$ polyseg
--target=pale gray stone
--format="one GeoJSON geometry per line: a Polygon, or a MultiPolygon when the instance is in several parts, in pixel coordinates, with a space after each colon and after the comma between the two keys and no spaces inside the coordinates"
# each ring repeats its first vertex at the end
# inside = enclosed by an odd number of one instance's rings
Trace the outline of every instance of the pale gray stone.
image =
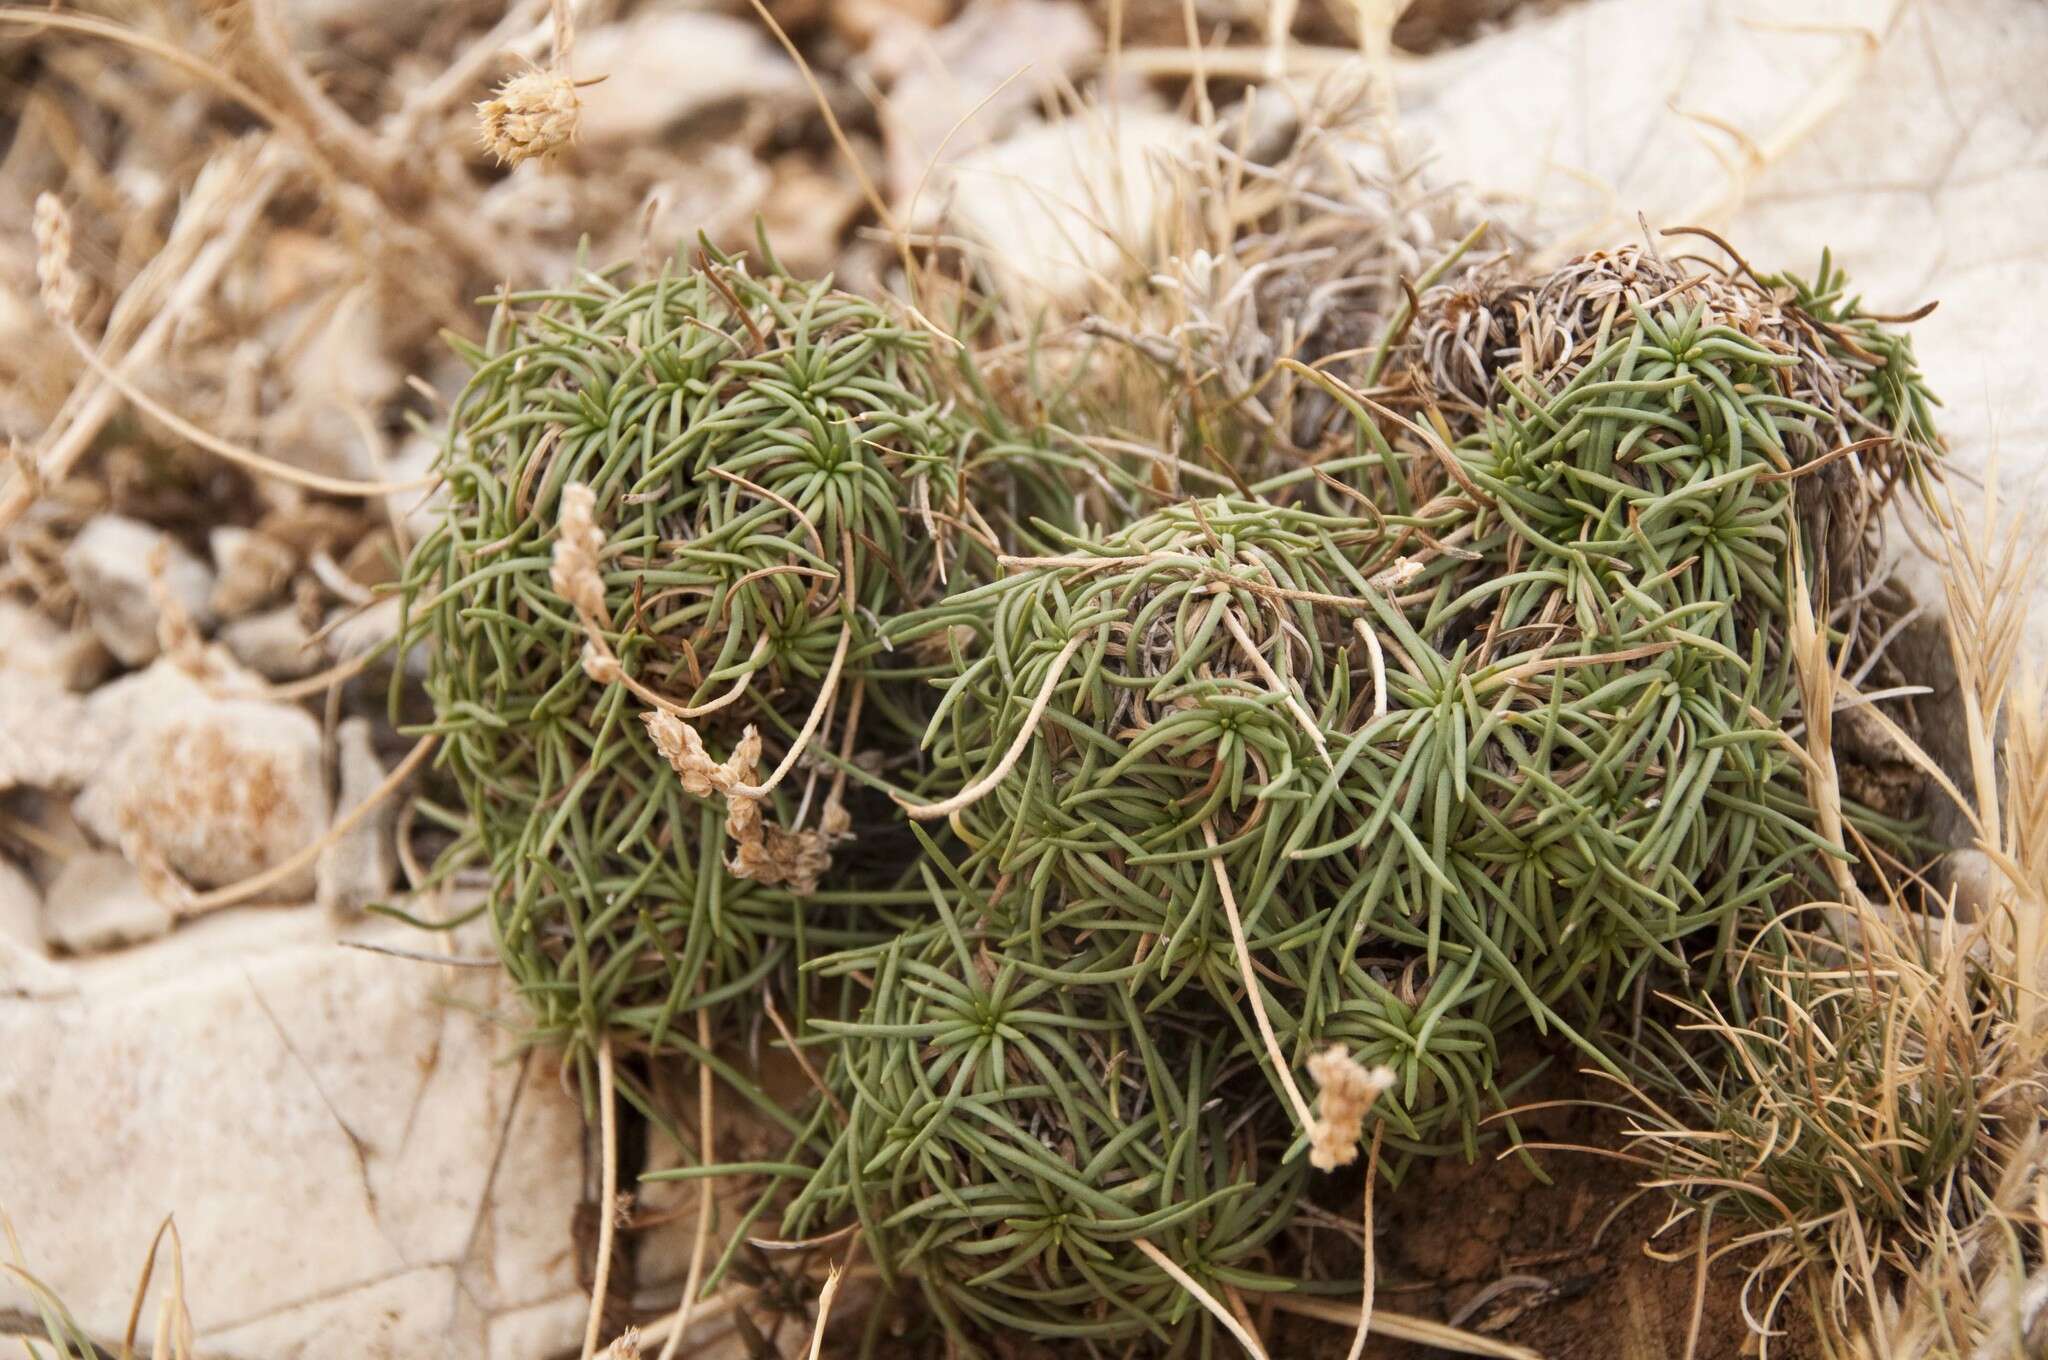
{"type": "Polygon", "coordinates": [[[88,954],[143,943],[168,933],[174,922],[173,913],[148,890],[136,869],[117,853],[91,852],[74,856],[63,865],[49,889],[42,911],[42,932],[53,947],[72,954],[88,954]]]}
{"type": "Polygon", "coordinates": [[[294,605],[286,604],[237,618],[223,626],[217,638],[238,662],[268,679],[282,682],[310,675],[326,664],[326,657],[294,605]]]}
{"type": "Polygon", "coordinates": [[[159,611],[151,583],[151,560],[160,547],[165,554],[164,585],[195,623],[203,626],[211,620],[212,571],[174,539],[152,525],[120,515],[102,514],[87,522],[64,552],[62,564],[85,606],[94,631],[116,659],[129,666],[144,666],[159,654],[158,627],[159,611]]]}
{"type": "MultiPolygon", "coordinates": [[[[350,916],[360,915],[367,907],[387,896],[397,876],[398,866],[393,836],[398,801],[390,797],[322,851],[316,864],[316,901],[328,910],[350,916]]],[[[337,821],[362,804],[383,782],[388,773],[374,748],[371,723],[361,717],[343,721],[336,731],[336,760],[338,771],[337,821]]]]}
{"type": "Polygon", "coordinates": [[[793,106],[804,90],[797,69],[758,24],[707,11],[668,8],[643,11],[629,19],[580,32],[570,63],[577,79],[606,78],[580,90],[579,141],[590,146],[646,142],[693,114],[744,99],[793,106]]]}
{"type": "MultiPolygon", "coordinates": [[[[203,683],[166,660],[96,691],[87,708],[108,744],[108,755],[85,784],[73,807],[79,822],[95,837],[132,855],[153,854],[188,883],[201,888],[227,885],[269,869],[316,841],[330,822],[319,726],[307,712],[289,705],[221,693],[231,676],[203,683]]],[[[303,898],[313,889],[310,863],[272,890],[271,900],[303,898]]]]}

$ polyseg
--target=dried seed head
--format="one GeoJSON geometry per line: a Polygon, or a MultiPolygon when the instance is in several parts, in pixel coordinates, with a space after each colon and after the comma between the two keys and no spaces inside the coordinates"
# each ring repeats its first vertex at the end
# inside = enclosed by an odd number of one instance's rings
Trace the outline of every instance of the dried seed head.
{"type": "Polygon", "coordinates": [[[1309,1131],[1311,1164],[1322,1171],[1350,1164],[1357,1159],[1364,1118],[1381,1095],[1395,1083],[1395,1073],[1385,1066],[1368,1069],[1357,1062],[1342,1045],[1334,1045],[1309,1059],[1309,1072],[1320,1088],[1318,1100],[1319,1118],[1309,1131]]]}
{"type": "Polygon", "coordinates": [[[593,640],[586,640],[580,656],[581,668],[595,682],[602,685],[618,684],[623,678],[623,670],[617,659],[593,640]]]}
{"type": "Polygon", "coordinates": [[[642,1360],[641,1333],[638,1328],[628,1326],[620,1336],[613,1341],[607,1351],[609,1360],[642,1360]]]}
{"type": "Polygon", "coordinates": [[[739,841],[727,868],[737,877],[758,882],[766,886],[786,886],[797,896],[808,896],[817,890],[820,878],[831,867],[831,855],[824,835],[816,831],[791,832],[773,823],[758,823],[758,838],[739,841]]]}
{"type": "Polygon", "coordinates": [[[565,487],[561,496],[560,524],[551,567],[551,587],[587,619],[605,618],[604,592],[599,562],[606,540],[604,531],[594,523],[594,493],[585,484],[573,483],[565,487]]]}
{"type": "Polygon", "coordinates": [[[750,724],[725,762],[713,762],[694,726],[662,711],[642,712],[642,720],[659,753],[672,764],[686,792],[699,798],[723,793],[727,811],[725,830],[735,849],[727,867],[737,877],[770,886],[786,886],[799,895],[810,895],[831,864],[830,843],[836,828],[844,835],[849,820],[835,799],[827,802],[823,831],[790,831],[765,819],[760,798],[739,791],[755,781],[762,745],[758,730],[750,724]]]}
{"type": "Polygon", "coordinates": [[[493,98],[477,103],[481,142],[504,165],[516,165],[531,158],[552,156],[570,144],[576,135],[581,107],[573,81],[564,74],[534,69],[506,80],[493,98]]]}
{"type": "Polygon", "coordinates": [[[674,767],[686,793],[696,797],[709,797],[716,793],[729,793],[734,787],[752,782],[762,747],[758,730],[749,724],[729,757],[722,764],[711,759],[696,728],[664,711],[643,711],[642,720],[659,753],[674,767]]]}
{"type": "Polygon", "coordinates": [[[71,261],[73,232],[69,213],[56,195],[45,192],[37,196],[34,209],[33,232],[36,248],[36,270],[43,304],[54,318],[65,323],[76,322],[83,287],[71,261]]]}

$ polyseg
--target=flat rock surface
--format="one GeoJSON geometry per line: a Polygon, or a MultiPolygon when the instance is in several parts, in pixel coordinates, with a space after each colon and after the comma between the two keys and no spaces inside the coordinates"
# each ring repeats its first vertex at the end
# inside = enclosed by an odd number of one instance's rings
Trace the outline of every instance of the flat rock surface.
{"type": "MultiPolygon", "coordinates": [[[[0,1160],[0,1195],[38,1272],[94,1335],[117,1340],[145,1257],[162,1215],[173,1213],[183,1242],[187,1296],[202,1353],[212,1357],[343,1357],[354,1360],[486,1355],[495,1323],[575,1295],[569,1226],[581,1184],[581,1118],[545,1063],[511,1060],[507,1034],[453,1000],[484,1008],[497,1003],[495,973],[443,968],[345,948],[325,912],[301,910],[233,912],[191,924],[157,945],[73,966],[77,995],[51,1001],[0,1000],[0,1120],[9,1154],[0,1160]]],[[[528,1356],[574,1345],[582,1310],[557,1308],[528,1356]]],[[[0,1280],[0,1312],[27,1304],[17,1284],[0,1280]]],[[[381,938],[417,946],[418,934],[395,930],[381,938]]],[[[348,938],[378,935],[359,923],[348,938]]]]}

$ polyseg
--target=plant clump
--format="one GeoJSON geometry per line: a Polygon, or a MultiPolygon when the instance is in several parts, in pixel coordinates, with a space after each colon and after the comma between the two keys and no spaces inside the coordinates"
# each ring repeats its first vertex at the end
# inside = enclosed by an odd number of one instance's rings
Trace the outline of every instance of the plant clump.
{"type": "Polygon", "coordinates": [[[571,288],[502,296],[485,344],[463,352],[475,371],[450,416],[439,467],[448,489],[440,524],[413,552],[405,588],[412,634],[432,638],[427,687],[467,811],[449,865],[481,858],[494,883],[489,909],[504,959],[533,1005],[538,1034],[561,1040],[619,1026],[660,1047],[680,1015],[753,987],[805,946],[862,938],[850,919],[807,925],[791,898],[809,893],[837,854],[846,870],[847,804],[922,724],[917,662],[890,652],[881,624],[939,595],[949,577],[993,569],[987,542],[1037,510],[1029,475],[955,413],[929,337],[845,292],[710,257],[629,287],[588,272],[571,288]]]}
{"type": "MultiPolygon", "coordinates": [[[[499,944],[550,1037],[677,1048],[675,1017],[768,990],[789,1000],[815,1093],[747,1221],[775,1210],[789,1242],[855,1232],[886,1280],[914,1282],[951,1345],[988,1330],[1182,1347],[1238,1325],[1217,1298],[1306,1287],[1295,1208],[1369,1144],[1368,1175],[1478,1143],[1527,1072],[1502,1071],[1502,1036],[1533,1027],[1618,1072],[1604,1025],[1655,977],[1712,986],[1757,914],[1836,882],[1840,840],[1817,825],[1798,729],[1807,695],[1787,649],[1845,520],[1860,555],[1885,498],[1939,452],[1907,343],[1854,307],[1826,267],[1819,285],[1751,279],[1626,252],[1578,260],[1550,278],[1435,289],[1378,337],[1365,386],[1286,357],[1275,361],[1335,413],[1309,446],[1268,452],[1260,480],[1194,497],[1140,450],[1130,467],[1057,459],[947,384],[925,337],[872,304],[723,260],[628,288],[591,276],[576,290],[508,298],[450,428],[446,522],[413,559],[412,609],[437,644],[431,690],[471,815],[463,852],[489,860],[499,944]]],[[[1904,828],[1851,811],[1870,843],[1893,844],[1904,828]]]]}

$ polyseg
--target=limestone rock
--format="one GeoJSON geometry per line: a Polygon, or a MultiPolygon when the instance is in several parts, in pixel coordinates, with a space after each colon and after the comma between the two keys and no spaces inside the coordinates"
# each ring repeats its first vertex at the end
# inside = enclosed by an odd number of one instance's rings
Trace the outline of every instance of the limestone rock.
{"type": "MultiPolygon", "coordinates": [[[[1082,7],[1067,0],[981,0],[933,35],[912,30],[882,37],[873,53],[876,65],[895,77],[889,96],[888,139],[888,188],[895,203],[906,206],[937,158],[957,159],[990,145],[1028,117],[1044,93],[1056,89],[1060,79],[1097,55],[1102,40],[1082,7]]],[[[926,183],[922,208],[937,206],[936,179],[926,183]]]]}
{"type": "Polygon", "coordinates": [[[1156,157],[1180,145],[1193,129],[1183,119],[1130,108],[1121,114],[1114,137],[1105,122],[1093,119],[1034,125],[1001,143],[959,159],[940,178],[952,197],[952,223],[982,246],[982,256],[1003,283],[1006,297],[1016,305],[1030,307],[1034,298],[1049,296],[1075,300],[1123,258],[1124,243],[1147,241],[1165,199],[1156,157]]]}
{"type": "Polygon", "coordinates": [[[0,857],[0,998],[51,996],[70,991],[71,984],[65,968],[47,959],[42,936],[42,895],[31,878],[12,862],[0,857]]]}
{"type": "MultiPolygon", "coordinates": [[[[581,1187],[582,1117],[542,1057],[506,1062],[514,1040],[487,1013],[513,1003],[496,971],[443,969],[338,946],[337,923],[324,912],[249,909],[196,919],[157,944],[74,964],[75,996],[37,1003],[0,999],[8,1059],[0,1064],[0,1121],[8,1205],[31,1270],[60,1294],[90,1334],[119,1337],[149,1242],[165,1212],[175,1212],[184,1250],[186,1292],[201,1355],[388,1360],[486,1355],[497,1319],[552,1310],[565,1315],[577,1301],[572,1218],[581,1187]]],[[[573,1349],[578,1330],[543,1329],[546,1345],[521,1357],[573,1349]]],[[[28,1304],[19,1283],[0,1277],[0,1313],[28,1304]]],[[[418,933],[389,925],[369,938],[419,948],[418,933]]]]}
{"type": "Polygon", "coordinates": [[[11,600],[0,600],[0,792],[19,787],[69,790],[89,773],[97,755],[97,743],[88,731],[83,701],[70,691],[94,680],[105,661],[105,651],[91,635],[65,632],[39,612],[11,600]]]}
{"type": "MultiPolygon", "coordinates": [[[[325,623],[328,655],[336,662],[351,661],[372,653],[383,653],[382,662],[387,668],[393,663],[389,652],[398,635],[401,622],[402,600],[394,594],[362,607],[351,607],[332,612],[325,623]]],[[[406,655],[406,664],[409,675],[424,676],[427,643],[423,638],[406,655]]]]}
{"type": "Polygon", "coordinates": [[[463,1302],[450,1267],[433,1266],[364,1282],[273,1315],[244,1320],[209,1335],[208,1355],[265,1357],[269,1360],[303,1360],[343,1354],[336,1342],[343,1335],[356,1355],[397,1360],[462,1353],[444,1344],[462,1325],[463,1302]]]}
{"type": "Polygon", "coordinates": [[[90,631],[66,631],[36,610],[10,599],[0,599],[0,637],[6,644],[0,651],[0,674],[31,675],[73,691],[87,689],[102,677],[110,660],[104,647],[90,631]]]}
{"type": "MultiPolygon", "coordinates": [[[[398,867],[393,839],[397,800],[389,798],[322,852],[316,863],[316,901],[328,910],[352,917],[387,895],[397,876],[398,867]]],[[[360,717],[341,722],[336,734],[339,791],[336,810],[337,820],[364,802],[388,774],[374,749],[371,724],[360,717]]]]}
{"type": "MultiPolygon", "coordinates": [[[[570,1296],[510,1311],[492,1320],[487,1339],[486,1360],[525,1360],[532,1356],[572,1354],[578,1350],[587,1319],[588,1301],[570,1296]]],[[[686,1349],[682,1353],[698,1360],[702,1352],[686,1349]]],[[[652,1349],[642,1354],[658,1354],[652,1349]]]]}
{"type": "Polygon", "coordinates": [[[216,575],[209,602],[214,615],[222,619],[237,619],[278,597],[290,579],[299,557],[291,546],[265,533],[237,526],[225,525],[214,528],[209,537],[216,575]]]}
{"type": "Polygon", "coordinates": [[[310,675],[324,666],[326,658],[294,606],[287,604],[232,620],[222,627],[217,639],[237,661],[263,677],[275,681],[287,681],[310,675]]]}
{"type": "MultiPolygon", "coordinates": [[[[384,498],[388,513],[404,526],[409,541],[416,542],[424,538],[436,528],[450,496],[448,486],[438,483],[430,487],[391,493],[384,498]]],[[[414,433],[399,444],[386,469],[387,479],[397,482],[416,481],[432,473],[441,451],[440,441],[426,434],[414,433]]],[[[466,379],[466,375],[451,375],[449,380],[458,384],[466,379]]]]}
{"type": "Polygon", "coordinates": [[[71,790],[85,780],[96,766],[102,744],[90,718],[88,704],[41,673],[0,668],[0,792],[19,787],[71,790]]]}
{"type": "Polygon", "coordinates": [[[658,9],[580,33],[571,61],[576,79],[606,78],[579,91],[582,106],[578,141],[588,146],[646,141],[694,114],[737,100],[776,100],[792,105],[804,91],[797,70],[757,24],[715,13],[677,9],[658,9]]]}
{"type": "Polygon", "coordinates": [[[0,939],[39,949],[42,941],[41,919],[42,905],[41,894],[34,882],[23,869],[5,857],[0,857],[0,939]]]}
{"type": "Polygon", "coordinates": [[[894,31],[914,32],[936,28],[947,18],[948,0],[834,0],[827,12],[828,21],[835,32],[855,48],[865,48],[882,34],[894,31]]]}
{"type": "MultiPolygon", "coordinates": [[[[132,854],[146,851],[161,857],[166,866],[196,887],[221,886],[268,869],[314,841],[328,827],[329,809],[318,724],[299,708],[252,698],[224,697],[166,660],[96,691],[87,708],[106,738],[109,755],[84,786],[73,808],[82,826],[102,840],[132,854]]],[[[311,866],[276,887],[274,896],[285,901],[311,893],[311,866]]]]}
{"type": "Polygon", "coordinates": [[[115,514],[102,514],[88,521],[62,555],[65,569],[85,606],[95,633],[116,658],[128,666],[143,666],[158,656],[158,609],[151,583],[151,559],[161,546],[165,554],[164,584],[172,596],[199,625],[210,621],[213,574],[206,565],[161,530],[143,522],[115,514]]]}
{"type": "Polygon", "coordinates": [[[52,883],[42,913],[43,932],[52,945],[70,954],[88,954],[144,942],[165,935],[175,922],[171,911],[151,894],[134,867],[117,853],[91,852],[68,859],[52,883]]]}
{"type": "Polygon", "coordinates": [[[763,227],[776,254],[787,269],[800,276],[814,276],[833,271],[842,249],[845,233],[864,202],[858,187],[838,164],[824,165],[804,153],[791,152],[777,158],[770,167],[772,181],[761,214],[763,227]]]}
{"type": "Polygon", "coordinates": [[[0,937],[0,1002],[15,999],[40,999],[68,995],[76,990],[69,971],[65,966],[52,961],[43,954],[39,945],[32,947],[11,939],[0,937]]]}

